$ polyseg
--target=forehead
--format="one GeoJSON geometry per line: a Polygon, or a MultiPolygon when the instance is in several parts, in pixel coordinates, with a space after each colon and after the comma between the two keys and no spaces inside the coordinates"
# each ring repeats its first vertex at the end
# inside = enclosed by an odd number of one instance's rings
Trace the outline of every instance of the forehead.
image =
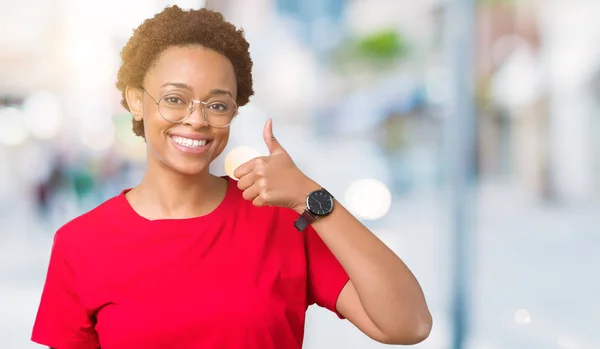
{"type": "Polygon", "coordinates": [[[195,94],[202,94],[214,89],[219,89],[230,90],[235,96],[237,84],[233,67],[229,59],[217,52],[200,46],[175,46],[167,49],[160,54],[155,64],[148,72],[145,81],[149,88],[156,89],[166,83],[181,83],[190,86],[195,94]]]}

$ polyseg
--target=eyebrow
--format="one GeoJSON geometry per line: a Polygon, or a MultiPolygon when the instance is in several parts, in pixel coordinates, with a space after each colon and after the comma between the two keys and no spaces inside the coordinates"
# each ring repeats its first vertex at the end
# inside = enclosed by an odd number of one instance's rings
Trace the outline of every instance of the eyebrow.
{"type": "MultiPolygon", "coordinates": [[[[171,82],[167,82],[163,84],[162,83],[161,88],[163,88],[168,86],[172,86],[177,88],[184,89],[189,91],[193,91],[192,87],[184,83],[171,82]]],[[[209,95],[227,95],[233,98],[233,94],[229,91],[224,89],[216,88],[217,89],[212,89],[209,93],[209,95]]]]}
{"type": "Polygon", "coordinates": [[[171,82],[167,82],[163,84],[162,83],[161,88],[163,88],[169,86],[171,86],[183,89],[189,90],[193,90],[192,87],[184,83],[171,82]]]}
{"type": "Polygon", "coordinates": [[[227,90],[221,89],[213,89],[208,93],[211,95],[227,95],[231,97],[233,100],[233,96],[231,92],[227,90]]]}

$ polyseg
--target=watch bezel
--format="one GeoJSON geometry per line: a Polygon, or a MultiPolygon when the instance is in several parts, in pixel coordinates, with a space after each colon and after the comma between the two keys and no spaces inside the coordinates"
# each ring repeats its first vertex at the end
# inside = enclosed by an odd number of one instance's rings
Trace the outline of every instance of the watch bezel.
{"type": "Polygon", "coordinates": [[[314,191],[308,194],[306,198],[306,210],[312,215],[316,218],[319,217],[323,217],[329,215],[333,210],[335,201],[333,195],[323,188],[314,191]],[[331,202],[331,206],[329,210],[329,211],[324,214],[320,214],[312,210],[310,205],[309,200],[312,196],[320,192],[325,193],[330,198],[331,202]]]}

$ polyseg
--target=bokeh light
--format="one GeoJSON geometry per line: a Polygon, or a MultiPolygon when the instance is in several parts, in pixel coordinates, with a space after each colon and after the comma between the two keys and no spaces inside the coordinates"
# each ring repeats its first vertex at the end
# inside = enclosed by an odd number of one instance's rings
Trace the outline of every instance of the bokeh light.
{"type": "Polygon", "coordinates": [[[520,309],[515,312],[514,317],[516,323],[520,325],[527,325],[531,323],[532,319],[530,312],[526,309],[520,309]]]}
{"type": "Polygon", "coordinates": [[[225,159],[225,171],[228,176],[236,180],[239,179],[234,176],[234,172],[239,166],[248,161],[256,157],[260,157],[260,153],[256,149],[246,146],[238,146],[240,147],[233,148],[227,155],[225,159]]]}
{"type": "Polygon", "coordinates": [[[116,131],[115,126],[111,121],[97,128],[87,127],[82,128],[81,133],[81,142],[91,149],[95,151],[103,151],[109,149],[114,143],[116,139],[116,131]]]}
{"type": "Polygon", "coordinates": [[[13,107],[0,108],[0,143],[10,146],[16,146],[25,142],[29,135],[25,124],[23,121],[23,114],[21,110],[13,107]]]}
{"type": "Polygon", "coordinates": [[[41,91],[29,95],[23,104],[24,119],[28,129],[32,136],[41,139],[51,139],[57,136],[60,131],[62,119],[62,110],[57,96],[50,92],[41,91]]]}
{"type": "Polygon", "coordinates": [[[392,199],[390,191],[385,184],[375,179],[362,179],[352,183],[347,190],[345,196],[346,205],[351,212],[360,218],[368,220],[374,220],[382,218],[390,210],[392,199]]]}

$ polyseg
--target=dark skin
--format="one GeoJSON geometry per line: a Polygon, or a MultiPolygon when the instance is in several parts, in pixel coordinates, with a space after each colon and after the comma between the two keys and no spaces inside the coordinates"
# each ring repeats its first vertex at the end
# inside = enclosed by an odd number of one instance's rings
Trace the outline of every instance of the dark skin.
{"type": "MultiPolygon", "coordinates": [[[[313,223],[313,227],[349,275],[351,279],[343,288],[336,304],[337,310],[366,335],[379,342],[391,344],[416,344],[427,338],[431,330],[432,319],[422,291],[415,277],[401,259],[344,208],[339,202],[335,202],[335,209],[330,215],[313,223]]],[[[126,92],[127,101],[135,120],[143,120],[147,145],[147,170],[140,184],[126,194],[127,199],[138,214],[148,219],[187,218],[205,215],[215,209],[224,198],[227,188],[227,181],[209,174],[209,165],[224,150],[229,138],[229,128],[213,128],[206,122],[198,105],[189,118],[182,123],[175,124],[162,119],[154,101],[137,88],[128,88],[126,92]],[[206,151],[196,155],[182,152],[175,147],[171,138],[172,134],[197,135],[209,140],[206,151]]],[[[154,99],[175,91],[189,95],[192,99],[206,101],[215,89],[227,91],[235,98],[237,93],[236,79],[232,63],[219,53],[199,46],[170,47],[164,51],[144,79],[144,88],[154,99]],[[169,86],[160,87],[169,82],[184,84],[185,88],[169,86]]],[[[304,209],[307,193],[322,187],[300,171],[284,148],[273,135],[272,123],[269,119],[262,133],[270,155],[253,159],[236,169],[235,176],[239,178],[238,187],[244,191],[243,197],[257,206],[277,206],[295,210],[300,215],[304,209]]]]}
{"type": "MultiPolygon", "coordinates": [[[[350,280],[341,291],[336,304],[337,310],[365,334],[377,341],[388,344],[416,344],[428,337],[433,322],[422,291],[415,277],[401,259],[337,201],[331,214],[313,223],[313,227],[349,275],[350,280]]],[[[270,155],[253,159],[237,168],[234,175],[239,178],[238,187],[244,191],[244,198],[252,201],[255,206],[278,206],[293,209],[300,215],[305,210],[307,194],[322,187],[300,171],[284,148],[273,135],[271,120],[266,123],[263,133],[264,140],[270,155]]]]}
{"type": "MultiPolygon", "coordinates": [[[[180,124],[174,124],[162,119],[153,100],[138,89],[127,89],[127,99],[135,120],[143,120],[147,147],[147,170],[140,184],[126,195],[134,209],[142,216],[149,219],[170,218],[187,218],[205,215],[215,209],[224,197],[227,187],[227,181],[213,176],[208,171],[210,163],[224,150],[229,138],[229,128],[213,128],[207,124],[198,104],[190,117],[180,124]],[[200,135],[210,140],[207,151],[199,155],[184,154],[174,147],[170,138],[171,134],[187,134],[200,135]]],[[[213,51],[198,47],[192,48],[172,47],[162,53],[156,64],[147,74],[144,80],[144,89],[156,99],[166,94],[179,96],[184,95],[205,101],[212,97],[211,91],[217,89],[227,91],[235,98],[237,92],[235,75],[231,63],[223,56],[213,51]],[[185,84],[186,88],[170,85],[160,87],[167,83],[185,84]]]]}

